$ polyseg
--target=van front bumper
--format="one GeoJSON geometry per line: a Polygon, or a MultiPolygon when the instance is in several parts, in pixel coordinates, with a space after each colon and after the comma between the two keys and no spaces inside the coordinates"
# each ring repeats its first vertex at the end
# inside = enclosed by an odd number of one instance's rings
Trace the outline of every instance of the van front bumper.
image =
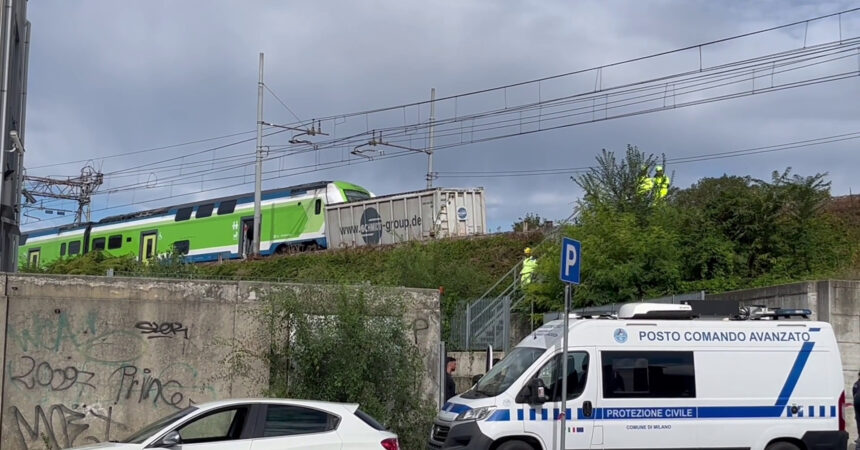
{"type": "Polygon", "coordinates": [[[435,421],[433,427],[430,439],[427,445],[427,450],[488,450],[493,442],[490,438],[483,434],[475,421],[455,422],[449,422],[435,421]]]}

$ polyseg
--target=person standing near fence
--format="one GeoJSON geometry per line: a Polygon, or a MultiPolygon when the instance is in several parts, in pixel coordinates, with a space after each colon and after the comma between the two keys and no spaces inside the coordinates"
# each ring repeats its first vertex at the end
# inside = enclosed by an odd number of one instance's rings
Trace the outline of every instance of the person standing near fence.
{"type": "Polygon", "coordinates": [[[445,384],[445,401],[456,395],[456,385],[452,375],[456,371],[457,363],[455,358],[449,356],[446,359],[445,384]]]}

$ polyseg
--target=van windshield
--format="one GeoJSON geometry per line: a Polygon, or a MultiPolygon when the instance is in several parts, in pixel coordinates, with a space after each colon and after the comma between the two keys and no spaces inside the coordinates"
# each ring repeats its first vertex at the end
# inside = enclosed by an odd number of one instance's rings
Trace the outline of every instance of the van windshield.
{"type": "Polygon", "coordinates": [[[497,364],[484,376],[479,381],[472,389],[461,395],[464,398],[474,398],[491,397],[496,396],[507,390],[545,351],[545,349],[524,347],[516,347],[503,359],[497,364]]]}

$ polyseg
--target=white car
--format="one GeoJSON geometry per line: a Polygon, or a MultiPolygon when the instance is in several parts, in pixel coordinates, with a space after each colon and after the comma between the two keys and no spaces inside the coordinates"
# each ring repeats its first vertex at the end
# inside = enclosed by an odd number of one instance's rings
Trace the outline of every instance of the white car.
{"type": "Polygon", "coordinates": [[[155,448],[167,448],[179,450],[268,450],[297,449],[320,450],[399,450],[399,443],[396,435],[387,431],[375,420],[359,409],[357,404],[332,403],[328,402],[278,399],[240,399],[214,402],[191,406],[176,412],[144,427],[123,441],[98,444],[77,448],[81,449],[116,449],[137,450],[155,448]]]}

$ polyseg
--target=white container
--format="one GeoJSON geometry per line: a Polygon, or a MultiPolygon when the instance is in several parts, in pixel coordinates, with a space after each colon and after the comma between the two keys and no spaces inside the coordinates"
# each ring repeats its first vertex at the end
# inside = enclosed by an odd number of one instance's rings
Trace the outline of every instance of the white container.
{"type": "Polygon", "coordinates": [[[328,248],[336,248],[392,244],[410,241],[483,234],[487,233],[486,211],[483,188],[463,189],[436,188],[428,190],[378,197],[359,202],[330,204],[326,206],[326,235],[328,248]]]}

